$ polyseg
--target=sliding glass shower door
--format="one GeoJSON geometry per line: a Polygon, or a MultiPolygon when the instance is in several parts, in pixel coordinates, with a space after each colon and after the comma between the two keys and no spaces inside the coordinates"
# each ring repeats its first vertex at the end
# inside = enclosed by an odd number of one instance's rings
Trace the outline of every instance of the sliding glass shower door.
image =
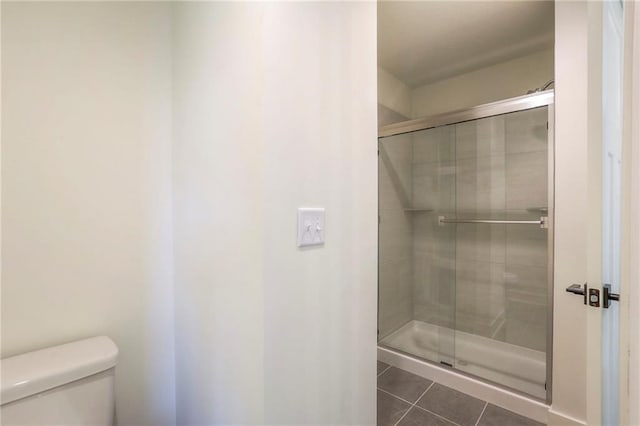
{"type": "Polygon", "coordinates": [[[434,219],[438,212],[455,212],[455,126],[444,126],[381,139],[379,146],[379,337],[385,345],[431,361],[451,366],[455,361],[454,345],[455,317],[455,228],[438,226],[434,219]]]}
{"type": "Polygon", "coordinates": [[[440,222],[455,228],[456,264],[456,314],[456,368],[541,398],[545,399],[548,286],[547,220],[548,214],[548,166],[547,107],[464,122],[456,125],[456,213],[449,222],[440,217],[440,222]]]}
{"type": "Polygon", "coordinates": [[[379,251],[379,337],[381,345],[471,374],[542,399],[547,397],[547,331],[549,327],[550,240],[548,229],[551,194],[549,182],[550,147],[547,127],[549,107],[541,107],[485,117],[381,138],[379,144],[379,251]]]}

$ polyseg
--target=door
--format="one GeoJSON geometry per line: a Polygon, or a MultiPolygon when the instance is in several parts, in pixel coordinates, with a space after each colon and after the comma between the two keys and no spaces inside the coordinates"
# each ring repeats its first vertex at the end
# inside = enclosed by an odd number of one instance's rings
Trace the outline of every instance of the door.
{"type": "Polygon", "coordinates": [[[453,229],[455,242],[455,367],[459,370],[532,396],[540,400],[546,400],[550,389],[547,384],[548,320],[550,283],[549,276],[549,229],[547,218],[549,211],[553,214],[549,177],[550,152],[553,147],[548,128],[550,106],[544,106],[456,123],[455,192],[455,211],[440,211],[440,229],[453,229]]]}
{"type": "Polygon", "coordinates": [[[455,210],[455,124],[379,138],[379,157],[379,274],[378,333],[379,345],[436,363],[452,366],[454,362],[455,298],[456,287],[455,280],[455,228],[438,226],[438,215],[455,210]]]}
{"type": "Polygon", "coordinates": [[[589,102],[593,103],[591,121],[589,179],[589,189],[592,201],[589,217],[590,228],[597,237],[589,241],[593,244],[588,260],[591,268],[588,285],[589,294],[588,332],[590,341],[588,362],[587,417],[588,424],[611,426],[626,423],[626,394],[626,362],[628,342],[625,331],[621,329],[621,303],[627,295],[621,285],[622,259],[625,249],[622,240],[624,193],[623,188],[626,184],[623,171],[628,165],[623,155],[627,141],[623,138],[624,108],[624,74],[630,72],[630,64],[625,61],[625,9],[628,5],[616,0],[590,4],[593,20],[591,24],[594,49],[590,53],[594,69],[599,63],[599,81],[593,81],[589,102]]]}
{"type": "Polygon", "coordinates": [[[623,12],[623,3],[618,1],[602,2],[602,171],[602,292],[601,381],[602,424],[606,426],[620,425],[620,307],[617,301],[608,302],[607,292],[614,294],[620,294],[621,263],[622,183],[622,151],[623,135],[622,131],[623,113],[622,91],[623,79],[623,12]]]}
{"type": "Polygon", "coordinates": [[[556,284],[581,283],[566,289],[581,294],[580,299],[570,298],[557,284],[554,299],[553,396],[549,424],[563,423],[578,424],[584,421],[590,425],[628,424],[627,362],[629,334],[627,330],[629,295],[622,262],[628,255],[628,244],[624,244],[628,220],[629,150],[628,126],[631,121],[627,98],[629,77],[638,72],[631,69],[629,36],[631,32],[629,12],[634,3],[615,0],[608,2],[556,2],[556,110],[555,251],[554,274],[556,284]],[[619,301],[612,301],[604,309],[602,297],[604,284],[610,284],[612,293],[619,293],[619,301]],[[582,290],[588,286],[587,295],[582,290]]]}

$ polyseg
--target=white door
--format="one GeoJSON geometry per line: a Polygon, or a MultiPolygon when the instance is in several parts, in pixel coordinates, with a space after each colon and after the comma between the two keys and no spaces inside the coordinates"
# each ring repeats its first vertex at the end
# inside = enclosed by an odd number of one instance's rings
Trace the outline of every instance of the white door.
{"type": "Polygon", "coordinates": [[[635,122],[629,108],[629,81],[640,72],[640,65],[634,69],[629,58],[640,49],[640,43],[631,44],[633,32],[640,29],[640,25],[632,25],[631,12],[638,3],[614,0],[601,2],[556,2],[556,199],[555,220],[553,394],[548,424],[630,425],[630,405],[638,405],[629,396],[629,386],[634,393],[634,381],[628,381],[629,335],[638,319],[629,316],[629,307],[635,308],[629,293],[635,289],[630,284],[628,262],[639,262],[629,258],[629,224],[634,218],[629,215],[630,183],[630,123],[635,122]],[[603,307],[603,286],[610,283],[612,293],[619,294],[619,301],[610,301],[607,308],[603,307]],[[574,283],[566,291],[579,294],[581,299],[565,295],[565,283],[574,283]],[[588,286],[587,295],[583,294],[585,280],[588,286]]]}
{"type": "Polygon", "coordinates": [[[589,275],[589,298],[594,297],[594,304],[589,307],[589,334],[592,344],[588,346],[590,351],[600,351],[589,355],[587,401],[587,422],[591,425],[613,426],[626,423],[626,380],[621,379],[626,373],[624,361],[627,354],[628,340],[626,332],[621,332],[621,304],[628,295],[621,286],[622,258],[625,249],[622,241],[623,205],[624,168],[629,166],[623,155],[627,141],[623,136],[625,83],[624,75],[631,71],[629,62],[625,60],[625,9],[630,5],[617,0],[589,4],[597,19],[592,23],[597,30],[592,32],[590,42],[598,46],[598,50],[589,53],[600,60],[591,62],[595,66],[600,63],[601,80],[591,87],[590,102],[594,103],[593,111],[599,111],[590,116],[590,120],[596,120],[598,125],[591,128],[600,129],[590,138],[592,159],[589,171],[590,179],[589,190],[596,201],[589,213],[591,228],[598,234],[599,247],[590,250],[589,262],[596,273],[589,275]],[[598,290],[598,295],[590,293],[598,290]]]}
{"type": "Polygon", "coordinates": [[[618,301],[608,301],[607,292],[620,295],[621,271],[621,259],[622,187],[622,152],[623,134],[622,130],[623,114],[622,88],[623,84],[623,34],[623,3],[619,1],[607,1],[602,4],[602,152],[602,281],[601,297],[602,301],[601,368],[602,426],[612,426],[620,424],[620,365],[620,307],[618,301]]]}

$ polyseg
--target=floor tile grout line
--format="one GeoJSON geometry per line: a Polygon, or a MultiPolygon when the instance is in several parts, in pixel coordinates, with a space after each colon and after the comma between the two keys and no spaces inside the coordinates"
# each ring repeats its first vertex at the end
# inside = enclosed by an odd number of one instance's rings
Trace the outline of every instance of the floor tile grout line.
{"type": "Polygon", "coordinates": [[[456,426],[460,426],[460,425],[452,420],[445,417],[441,415],[431,411],[418,405],[417,406],[418,401],[422,399],[429,389],[435,385],[437,383],[433,380],[431,384],[428,388],[415,403],[414,406],[415,407],[429,413],[450,423],[451,423],[456,426]]]}
{"type": "Polygon", "coordinates": [[[414,404],[415,405],[431,388],[432,387],[433,387],[435,383],[433,380],[430,385],[427,388],[420,396],[416,401],[414,404]]]}
{"type": "Polygon", "coordinates": [[[382,372],[377,375],[377,377],[379,377],[392,367],[391,365],[388,365],[382,372]]]}
{"type": "Polygon", "coordinates": [[[413,405],[412,403],[390,392],[378,387],[377,390],[379,390],[391,396],[404,402],[408,404],[413,405]]]}
{"type": "Polygon", "coordinates": [[[407,410],[398,420],[394,425],[395,426],[396,426],[401,422],[404,417],[406,417],[409,412],[413,407],[414,406],[412,406],[407,409],[407,410]]]}
{"type": "MultiPolygon", "coordinates": [[[[459,424],[441,415],[424,408],[416,404],[424,397],[424,396],[436,383],[435,381],[431,381],[431,384],[427,388],[418,398],[413,404],[407,400],[379,387],[377,389],[389,395],[410,405],[410,406],[407,410],[393,426],[397,426],[401,422],[404,417],[406,417],[411,409],[415,407],[419,409],[444,420],[456,426],[460,426],[459,424]]],[[[485,411],[488,405],[488,401],[482,401],[486,403],[485,404],[482,411],[479,416],[474,425],[477,426],[485,411]]],[[[389,365],[386,369],[382,371],[378,377],[383,374],[393,366],[389,365]]]]}
{"type": "Polygon", "coordinates": [[[421,399],[434,384],[433,380],[430,385],[427,388],[416,400],[398,420],[393,426],[397,426],[402,420],[409,412],[412,408],[416,406],[417,402],[421,399]]]}
{"type": "Polygon", "coordinates": [[[415,405],[415,409],[416,408],[429,413],[450,423],[456,426],[462,426],[457,423],[441,415],[436,413],[417,405],[415,405]]]}
{"type": "Polygon", "coordinates": [[[480,420],[485,412],[486,409],[488,405],[488,402],[485,402],[485,404],[481,413],[476,422],[474,426],[478,426],[480,420]]]}

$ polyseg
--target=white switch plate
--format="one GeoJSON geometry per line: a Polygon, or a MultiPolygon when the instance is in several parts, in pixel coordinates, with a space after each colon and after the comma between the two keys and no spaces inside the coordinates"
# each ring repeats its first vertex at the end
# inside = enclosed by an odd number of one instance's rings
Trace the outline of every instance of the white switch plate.
{"type": "Polygon", "coordinates": [[[298,208],[298,222],[297,243],[298,247],[313,246],[324,245],[325,227],[325,208],[298,208]]]}

